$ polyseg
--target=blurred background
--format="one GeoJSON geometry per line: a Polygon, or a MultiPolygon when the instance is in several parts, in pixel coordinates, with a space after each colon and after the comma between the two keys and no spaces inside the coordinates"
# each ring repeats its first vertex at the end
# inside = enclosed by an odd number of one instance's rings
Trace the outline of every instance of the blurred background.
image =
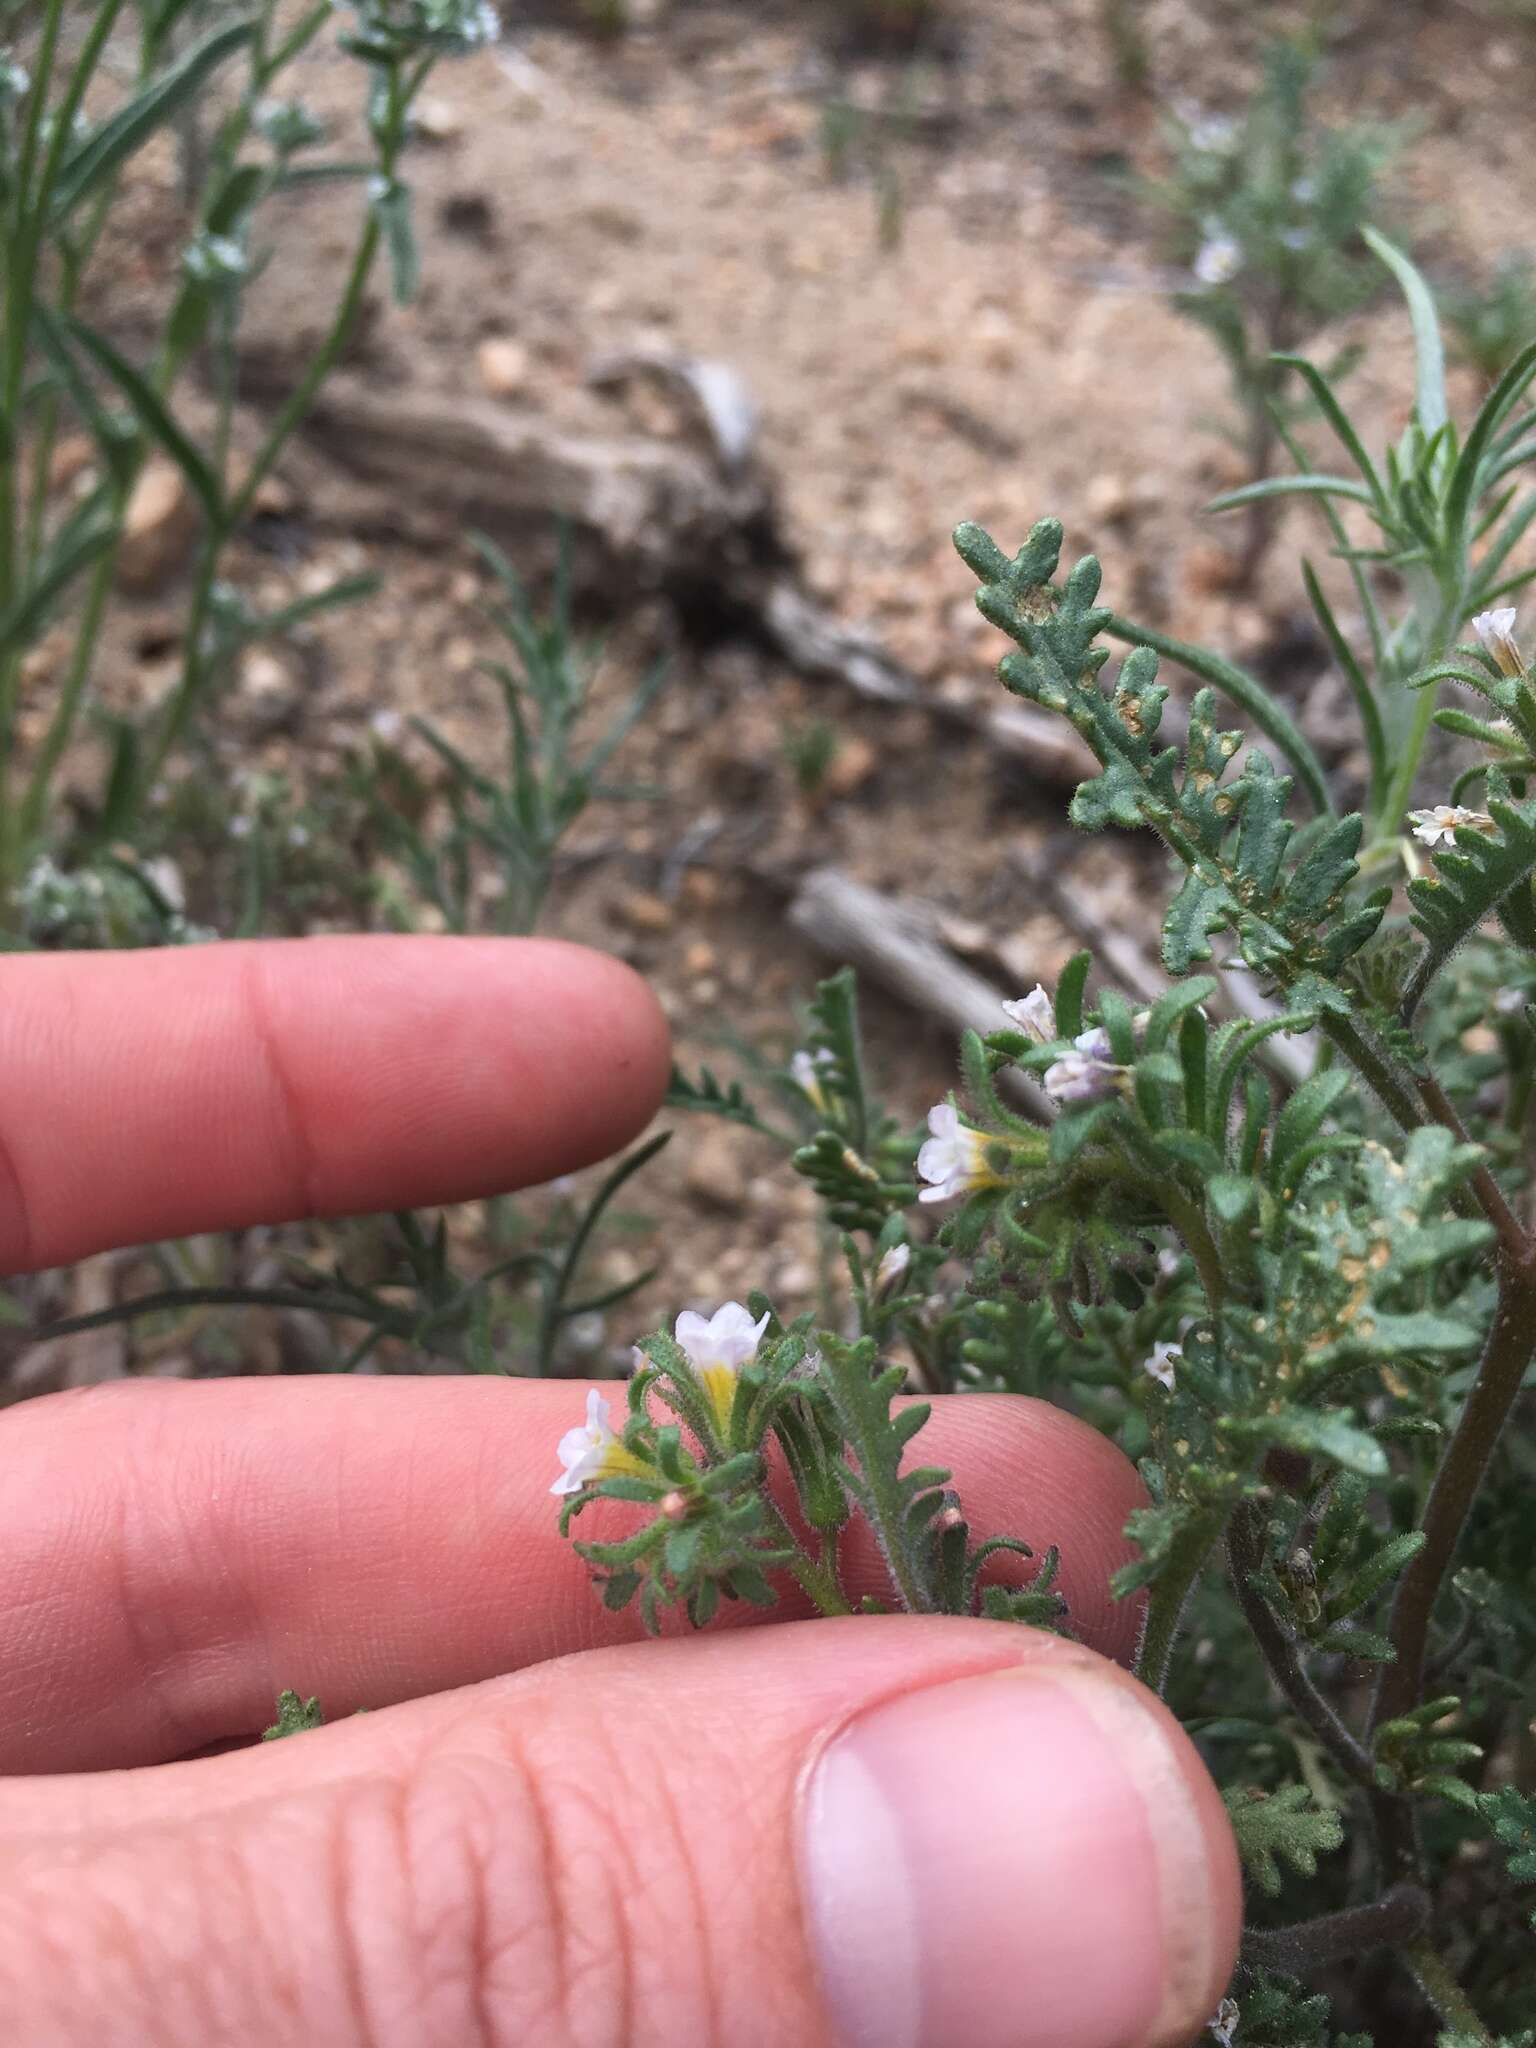
{"type": "MultiPolygon", "coordinates": [[[[911,1127],[953,1082],[953,1038],[1090,944],[1131,995],[1157,988],[1154,850],[1075,838],[1064,811],[1083,764],[1069,733],[998,691],[999,636],[977,616],[949,531],[975,518],[1011,548],[1046,513],[1105,564],[1105,602],[1161,636],[1208,645],[1276,686],[1326,761],[1351,776],[1345,685],[1295,570],[1308,549],[1348,635],[1359,624],[1326,529],[1306,502],[1208,516],[1211,498],[1322,451],[1327,437],[1271,351],[1301,351],[1335,372],[1370,445],[1402,429],[1413,395],[1403,302],[1359,235],[1372,222],[1413,253],[1440,291],[1455,349],[1453,410],[1470,408],[1536,324],[1529,110],[1536,74],[1531,0],[1148,0],[547,0],[479,16],[385,135],[379,43],[410,7],[323,8],[278,78],[239,44],[202,56],[250,8],[119,6],[80,92],[80,145],[170,67],[197,73],[90,188],[91,223],[37,257],[51,307],[13,483],[34,553],[5,626],[6,927],[12,946],[118,945],[348,929],[545,930],[621,953],[658,988],[693,1096],[741,1083],[755,1109],[661,1119],[679,1137],[605,1197],[602,1169],[515,1203],[148,1248],[12,1285],[0,1347],[5,1398],[127,1373],[506,1367],[577,1375],[622,1367],[635,1336],[678,1308],[765,1288],[789,1316],[834,1285],[812,1191],[784,1162],[815,1118],[787,1071],[817,978],[851,961],[884,1100],[911,1127]],[[362,220],[384,241],[337,324],[362,220]]],[[[102,11],[12,7],[7,147],[20,159],[46,15],[57,14],[53,108],[102,11]]],[[[312,19],[287,3],[259,9],[266,59],[312,19]]]]}

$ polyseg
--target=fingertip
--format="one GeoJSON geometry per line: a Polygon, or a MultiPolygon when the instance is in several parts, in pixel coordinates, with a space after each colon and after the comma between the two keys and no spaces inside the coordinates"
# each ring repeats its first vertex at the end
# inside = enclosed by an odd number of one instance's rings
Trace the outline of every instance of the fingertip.
{"type": "Polygon", "coordinates": [[[562,1004],[574,1039],[583,1043],[592,1079],[598,1088],[597,1117],[605,1139],[593,1156],[637,1134],[660,1108],[671,1074],[671,1026],[653,989],[633,967],[614,956],[585,946],[558,940],[524,941],[546,958],[553,999],[562,1004]]]}

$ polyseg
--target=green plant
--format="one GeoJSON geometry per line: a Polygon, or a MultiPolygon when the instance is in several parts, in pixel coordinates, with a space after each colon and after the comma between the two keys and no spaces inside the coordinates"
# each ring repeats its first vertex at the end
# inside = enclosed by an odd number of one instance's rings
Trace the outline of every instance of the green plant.
{"type": "Polygon", "coordinates": [[[601,650],[584,648],[574,636],[570,614],[569,549],[562,545],[549,617],[536,614],[511,564],[487,539],[476,536],[475,546],[496,580],[500,595],[489,616],[517,659],[517,668],[498,660],[485,665],[496,684],[505,721],[506,762],[500,775],[476,766],[428,720],[410,722],[445,770],[445,785],[435,815],[447,814],[441,829],[417,823],[395,799],[395,783],[412,774],[393,742],[377,732],[354,780],[371,821],[403,871],[410,888],[381,890],[392,921],[410,928],[416,903],[432,907],[446,930],[521,933],[533,930],[545,901],[558,844],[590,802],[645,794],[602,781],[610,760],[649,709],[665,679],[661,666],[652,667],[606,730],[582,751],[578,735],[601,650]]]}
{"type": "MultiPolygon", "coordinates": [[[[960,1095],[932,1109],[923,1146],[870,1100],[848,978],[823,986],[808,1043],[788,1075],[819,1128],[792,1156],[843,1236],[849,1322],[780,1321],[761,1294],[649,1337],[618,1427],[598,1391],[559,1449],[563,1527],[599,1497],[633,1505],[633,1533],[579,1546],[609,1604],[707,1618],[722,1598],[767,1602],[785,1572],[828,1614],[847,1611],[838,1555],[850,1518],[874,1530],[898,1607],[1071,1626],[1046,1559],[995,1579],[992,1559],[1020,1544],[974,1545],[946,1473],[907,1462],[927,1409],[895,1402],[914,1359],[926,1387],[1011,1387],[1068,1403],[1138,1459],[1150,1501],[1126,1525],[1138,1551],[1115,1590],[1147,1601],[1137,1669],[1177,1710],[1218,1774],[1253,1888],[1242,1965],[1211,2032],[1240,2048],[1446,2040],[1491,2046],[1533,2017],[1531,1721],[1536,1702],[1534,1455],[1513,1416],[1529,1409],[1536,1344],[1536,1228],[1530,1220],[1530,1105],[1536,1053],[1536,693],[1501,598],[1536,575],[1508,564],[1536,500],[1514,501],[1509,479],[1534,452],[1536,342],[1523,349],[1463,435],[1447,417],[1440,334],[1424,281],[1397,249],[1376,241],[1406,297],[1418,346],[1416,412],[1401,442],[1372,459],[1322,371],[1296,364],[1356,473],[1270,479],[1227,502],[1297,491],[1320,501],[1353,581],[1360,626],[1347,634],[1309,566],[1303,576],[1350,683],[1372,766],[1364,811],[1346,811],[1303,734],[1254,679],[1213,655],[1163,642],[1101,605],[1096,561],[1060,573],[1061,526],[1043,519],[1012,557],[975,525],[955,534],[985,616],[1016,643],[999,670],[1005,688],[1071,723],[1100,763],[1070,806],[1078,828],[1149,833],[1180,882],[1161,927],[1167,990],[1140,1010],[1102,983],[1090,1001],[1090,956],[1006,1007],[1007,1028],[962,1041],[960,1095]],[[1412,805],[1435,718],[1476,752],[1487,809],[1412,805]],[[1161,653],[1201,678],[1184,737],[1164,743],[1161,653]],[[1219,1018],[1219,971],[1240,964],[1260,980],[1271,1014],[1219,1018]],[[1283,1086],[1260,1056],[1277,1032],[1313,1048],[1309,1077],[1283,1086]],[[792,1529],[764,1487],[770,1443],[789,1467],[801,1513],[792,1529]],[[1045,1125],[1016,1111],[1000,1084],[1022,1069],[1053,1105],[1045,1125]],[[1435,705],[1450,683],[1487,699],[1493,719],[1435,705]],[[1343,540],[1340,501],[1380,536],[1373,549],[1343,540]],[[1397,1982],[1352,1963],[1384,1945],[1399,1957],[1397,1982]],[[934,1241],[916,1227],[918,1200],[951,1205],[934,1241]],[[1285,759],[1217,722],[1222,699],[1285,759]],[[1109,687],[1107,635],[1132,644],[1109,687]]],[[[744,1122],[752,1104],[705,1076],[676,1098],[744,1122]]]]}
{"type": "MultiPolygon", "coordinates": [[[[1245,111],[1234,119],[1183,106],[1167,122],[1172,161],[1166,178],[1144,189],[1163,220],[1167,256],[1190,274],[1190,283],[1174,293],[1173,305],[1212,337],[1227,366],[1234,400],[1243,421],[1240,444],[1251,476],[1266,475],[1276,452],[1277,421],[1296,417],[1285,405],[1285,354],[1311,344],[1327,326],[1363,303],[1379,280],[1361,237],[1376,208],[1376,182],[1396,143],[1389,130],[1363,124],[1335,131],[1315,119],[1310,104],[1316,85],[1315,58],[1301,43],[1281,42],[1269,48],[1259,86],[1245,111]]],[[[1270,524],[1265,507],[1256,505],[1248,524],[1240,575],[1251,578],[1268,543],[1270,524]]]]}
{"type": "Polygon", "coordinates": [[[1509,253],[1500,258],[1485,285],[1453,287],[1442,291],[1441,298],[1456,353],[1491,386],[1502,375],[1536,328],[1536,265],[1525,254],[1509,253]]]}
{"type": "Polygon", "coordinates": [[[187,745],[238,654],[258,639],[284,634],[323,608],[356,599],[368,586],[352,579],[276,614],[258,615],[220,568],[282,450],[351,337],[378,259],[387,253],[397,298],[410,298],[417,273],[408,188],[400,175],[412,104],[438,56],[494,37],[497,17],[484,0],[363,0],[339,13],[326,1],[294,12],[267,0],[215,9],[205,33],[187,40],[194,13],[183,0],[105,0],[81,23],[61,0],[43,0],[20,53],[0,65],[0,262],[5,308],[0,398],[0,916],[15,928],[17,887],[41,852],[72,861],[54,799],[58,768],[89,713],[110,735],[111,764],[91,848],[131,835],[150,790],[187,745]],[[356,179],[366,196],[352,257],[322,337],[247,463],[231,453],[240,321],[247,287],[260,265],[263,210],[276,195],[318,178],[356,179]],[[94,670],[132,492],[152,451],[176,469],[199,527],[179,678],[139,722],[107,717],[93,701],[94,670]],[[82,314],[132,159],[157,132],[206,109],[213,115],[211,140],[194,151],[200,178],[180,266],[169,280],[154,341],[134,359],[82,314]],[[371,156],[361,163],[309,158],[323,131],[299,103],[277,98],[302,55],[332,23],[365,76],[371,156]],[[23,657],[51,618],[68,605],[74,640],[42,736],[30,753],[19,746],[17,711],[23,657]],[[57,508],[49,488],[54,449],[67,428],[94,443],[98,478],[84,498],[57,508]],[[177,416],[179,390],[194,363],[205,362],[215,396],[212,427],[198,436],[177,416]],[[136,15],[131,80],[99,115],[82,111],[105,90],[136,15]]]}
{"type": "Polygon", "coordinates": [[[836,728],[824,719],[815,719],[805,724],[788,729],[783,737],[783,751],[798,788],[807,799],[814,799],[821,788],[837,756],[840,744],[836,728]]]}
{"type": "Polygon", "coordinates": [[[887,252],[901,246],[905,214],[905,189],[897,151],[912,135],[915,76],[910,70],[883,86],[879,101],[871,106],[840,95],[829,98],[822,108],[820,135],[823,158],[829,179],[842,184],[861,173],[873,189],[876,207],[876,230],[879,247],[887,252]]]}

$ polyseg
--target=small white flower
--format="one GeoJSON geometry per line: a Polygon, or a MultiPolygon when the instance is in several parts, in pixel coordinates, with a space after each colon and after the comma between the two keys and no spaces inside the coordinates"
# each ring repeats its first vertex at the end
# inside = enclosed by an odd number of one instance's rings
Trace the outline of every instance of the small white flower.
{"type": "Polygon", "coordinates": [[[1308,176],[1297,177],[1290,187],[1290,196],[1295,203],[1303,206],[1310,205],[1317,196],[1317,189],[1315,180],[1308,176]]]}
{"type": "Polygon", "coordinates": [[[388,743],[398,740],[403,730],[404,721],[400,712],[392,707],[377,709],[370,717],[369,725],[374,736],[388,743]]]}
{"type": "Polygon", "coordinates": [[[910,1264],[911,1248],[907,1242],[900,1242],[888,1248],[879,1261],[875,1277],[875,1292],[877,1296],[885,1296],[893,1290],[905,1274],[910,1264]]]}
{"type": "Polygon", "coordinates": [[[1493,1000],[1493,1008],[1497,1014],[1507,1017],[1514,1017],[1522,1014],[1528,999],[1525,991],[1512,987],[1505,987],[1498,991],[1493,1000]]]}
{"type": "Polygon", "coordinates": [[[1220,115],[1203,115],[1192,121],[1188,129],[1190,143],[1196,150],[1206,153],[1226,153],[1232,149],[1237,139],[1237,125],[1231,117],[1220,115]]]}
{"type": "Polygon", "coordinates": [[[617,1467],[616,1452],[621,1459],[628,1459],[610,1425],[611,1405],[594,1387],[587,1393],[586,1422],[565,1432],[556,1449],[563,1471],[549,1489],[552,1495],[563,1496],[579,1493],[586,1484],[599,1480],[617,1467]]]}
{"type": "MultiPolygon", "coordinates": [[[[1059,1104],[1099,1101],[1115,1091],[1124,1069],[1112,1061],[1109,1033],[1101,1026],[1094,1026],[1079,1034],[1073,1042],[1073,1049],[1047,1069],[1043,1077],[1044,1088],[1059,1104]]],[[[1144,1016],[1133,1021],[1139,1026],[1145,1023],[1144,1016]]]]}
{"type": "Polygon", "coordinates": [[[1310,245],[1312,238],[1311,230],[1298,226],[1281,231],[1279,239],[1284,247],[1293,252],[1300,252],[1310,245]]]}
{"type": "Polygon", "coordinates": [[[1197,253],[1193,267],[1195,278],[1204,285],[1215,286],[1228,282],[1237,275],[1242,266],[1242,252],[1234,238],[1225,232],[1218,232],[1208,237],[1197,253]]]}
{"type": "Polygon", "coordinates": [[[1037,984],[1024,999],[1013,1001],[1004,1001],[1001,1006],[1005,1014],[1030,1038],[1037,1044],[1048,1044],[1058,1037],[1052,1000],[1042,985],[1037,984]]]}
{"type": "Polygon", "coordinates": [[[1492,819],[1486,814],[1455,805],[1438,805],[1428,809],[1411,811],[1407,814],[1415,837],[1430,848],[1441,843],[1454,848],[1456,830],[1469,829],[1492,830],[1492,819]]]}
{"type": "Polygon", "coordinates": [[[1236,2034],[1240,2018],[1240,2008],[1234,1999],[1228,1997],[1222,1999],[1215,2015],[1208,2023],[1208,2028],[1221,2048],[1235,2048],[1236,2034]]]}
{"type": "Polygon", "coordinates": [[[1175,1385],[1176,1365],[1183,1357],[1181,1346],[1172,1342],[1156,1342],[1150,1356],[1142,1362],[1142,1370],[1170,1392],[1175,1385]]]}
{"type": "Polygon", "coordinates": [[[1491,654],[1504,675],[1514,677],[1524,674],[1524,666],[1513,637],[1513,631],[1517,615],[1515,606],[1508,606],[1489,610],[1475,616],[1471,621],[1473,629],[1486,650],[1491,654]]]}
{"type": "Polygon", "coordinates": [[[829,1049],[822,1048],[814,1054],[804,1049],[797,1050],[790,1061],[790,1075],[818,1112],[826,1113],[828,1105],[822,1077],[826,1069],[835,1065],[835,1057],[829,1049]]]}
{"type": "Polygon", "coordinates": [[[674,1337],[701,1380],[722,1427],[727,1425],[734,1402],[737,1374],[754,1359],[770,1318],[768,1312],[755,1322],[746,1306],[731,1300],[707,1317],[687,1309],[676,1318],[674,1337]]]}
{"type": "Polygon", "coordinates": [[[987,1164],[986,1151],[989,1140],[986,1134],[962,1125],[954,1105],[940,1104],[930,1110],[927,1121],[930,1136],[918,1152],[917,1173],[931,1184],[920,1191],[920,1201],[935,1202],[950,1199],[978,1188],[998,1185],[998,1177],[987,1164]]]}

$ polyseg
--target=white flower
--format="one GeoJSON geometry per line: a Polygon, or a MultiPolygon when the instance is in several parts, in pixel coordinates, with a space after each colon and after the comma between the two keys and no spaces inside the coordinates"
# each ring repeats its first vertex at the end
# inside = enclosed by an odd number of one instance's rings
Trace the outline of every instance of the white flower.
{"type": "Polygon", "coordinates": [[[986,1162],[987,1134],[962,1125],[954,1105],[940,1104],[930,1110],[927,1121],[930,1136],[918,1152],[917,1173],[931,1185],[920,1191],[920,1201],[933,1202],[950,1199],[975,1189],[999,1184],[998,1178],[986,1162]]]}
{"type": "MultiPolygon", "coordinates": [[[[1073,1049],[1046,1070],[1042,1080],[1046,1091],[1060,1104],[1099,1101],[1113,1092],[1124,1069],[1112,1061],[1109,1035],[1102,1026],[1095,1026],[1079,1034],[1073,1042],[1073,1049]]],[[[1133,1021],[1138,1027],[1145,1026],[1144,1014],[1133,1021]]]]}
{"type": "Polygon", "coordinates": [[[633,1467],[635,1463],[623,1449],[610,1425],[611,1404],[594,1388],[588,1391],[585,1423],[566,1431],[559,1441],[557,1452],[563,1471],[549,1489],[554,1496],[578,1494],[585,1485],[607,1476],[610,1471],[623,1468],[621,1460],[633,1467]]]}
{"type": "Polygon", "coordinates": [[[1038,983],[1025,998],[1015,1001],[1004,1001],[1001,1006],[1005,1014],[1029,1037],[1037,1044],[1048,1044],[1059,1036],[1056,1028],[1053,1002],[1043,986],[1038,983]]]}
{"type": "Polygon", "coordinates": [[[1456,831],[1460,829],[1492,830],[1492,819],[1486,814],[1455,805],[1437,805],[1430,809],[1410,811],[1407,819],[1413,827],[1414,837],[1431,847],[1443,842],[1447,847],[1454,847],[1456,831]]]}
{"type": "Polygon", "coordinates": [[[1183,1356],[1181,1346],[1172,1342],[1156,1342],[1150,1356],[1142,1362],[1142,1370],[1165,1388],[1171,1391],[1175,1383],[1177,1362],[1181,1361],[1183,1356]]]}
{"type": "Polygon", "coordinates": [[[814,1054],[804,1049],[797,1050],[790,1063],[790,1075],[818,1111],[825,1113],[828,1107],[821,1076],[826,1069],[835,1065],[835,1057],[829,1049],[823,1048],[814,1054]]]}
{"type": "Polygon", "coordinates": [[[374,735],[388,744],[399,738],[404,728],[404,722],[401,712],[391,707],[384,707],[371,714],[369,721],[370,728],[374,735]]]}
{"type": "Polygon", "coordinates": [[[1494,658],[1502,674],[1513,677],[1524,674],[1524,666],[1513,637],[1513,631],[1517,614],[1515,607],[1509,606],[1489,610],[1475,616],[1471,621],[1473,629],[1484,647],[1494,658]]]}
{"type": "Polygon", "coordinates": [[[875,1277],[875,1292],[877,1296],[883,1296],[891,1292],[906,1273],[911,1260],[911,1246],[905,1242],[900,1242],[888,1248],[879,1261],[875,1277]]]}
{"type": "Polygon", "coordinates": [[[1493,1000],[1493,1008],[1497,1014],[1507,1017],[1514,1017],[1523,1014],[1528,998],[1525,991],[1514,987],[1504,987],[1497,992],[1493,1000]]]}
{"type": "Polygon", "coordinates": [[[709,1319],[692,1310],[684,1310],[676,1320],[673,1335],[701,1380],[723,1429],[729,1422],[739,1370],[754,1359],[770,1318],[767,1312],[755,1323],[746,1307],[733,1300],[721,1306],[709,1319]]]}
{"type": "Polygon", "coordinates": [[[1216,286],[1230,281],[1242,267],[1242,252],[1234,238],[1223,231],[1211,234],[1198,251],[1193,266],[1194,274],[1199,282],[1208,286],[1216,286]]]}
{"type": "Polygon", "coordinates": [[[1221,2048],[1234,2048],[1235,2040],[1240,2017],[1240,2008],[1234,1998],[1223,1998],[1214,2016],[1208,2023],[1208,2028],[1221,2048]]]}
{"type": "Polygon", "coordinates": [[[1232,118],[1221,115],[1203,115],[1190,122],[1188,131],[1190,143],[1196,150],[1207,153],[1227,153],[1234,145],[1237,138],[1237,125],[1232,118]]]}

